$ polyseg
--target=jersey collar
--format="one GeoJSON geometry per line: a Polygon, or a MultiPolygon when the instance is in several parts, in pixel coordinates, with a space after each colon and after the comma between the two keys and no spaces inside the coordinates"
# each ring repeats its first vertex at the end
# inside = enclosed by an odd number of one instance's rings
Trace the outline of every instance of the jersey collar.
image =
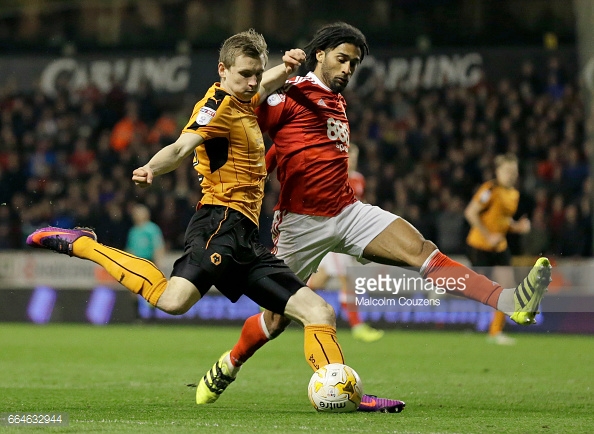
{"type": "Polygon", "coordinates": [[[332,92],[332,90],[327,86],[311,71],[309,72],[308,72],[306,76],[312,80],[313,82],[317,84],[321,87],[330,92],[332,92]]]}

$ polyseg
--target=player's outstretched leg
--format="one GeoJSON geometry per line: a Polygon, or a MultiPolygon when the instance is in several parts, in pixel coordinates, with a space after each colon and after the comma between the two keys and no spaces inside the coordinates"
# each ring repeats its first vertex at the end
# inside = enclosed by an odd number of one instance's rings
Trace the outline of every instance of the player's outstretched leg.
{"type": "Polygon", "coordinates": [[[95,241],[97,240],[97,236],[92,229],[84,227],[77,227],[73,229],[64,229],[50,226],[43,228],[37,230],[28,236],[26,242],[29,246],[49,249],[59,253],[67,254],[73,257],[72,246],[75,241],[82,237],[88,237],[95,241]]]}
{"type": "MultiPolygon", "coordinates": [[[[48,249],[60,253],[92,261],[103,267],[107,272],[125,287],[131,291],[142,296],[155,307],[159,299],[167,287],[167,280],[163,273],[150,261],[135,256],[129,253],[98,243],[96,234],[89,228],[64,229],[55,227],[46,227],[37,230],[29,235],[26,242],[29,246],[48,249]]],[[[159,306],[163,310],[172,313],[177,313],[176,309],[163,308],[159,306]]]]}
{"type": "Polygon", "coordinates": [[[512,320],[521,325],[536,324],[535,317],[538,312],[538,308],[551,280],[551,266],[550,262],[547,258],[543,257],[538,259],[526,278],[517,286],[514,292],[514,312],[510,314],[512,320]]]}
{"type": "Polygon", "coordinates": [[[235,376],[241,367],[233,367],[230,360],[230,351],[226,351],[207,373],[202,378],[197,386],[196,397],[196,404],[207,404],[215,402],[230,384],[235,380],[235,376]]]}

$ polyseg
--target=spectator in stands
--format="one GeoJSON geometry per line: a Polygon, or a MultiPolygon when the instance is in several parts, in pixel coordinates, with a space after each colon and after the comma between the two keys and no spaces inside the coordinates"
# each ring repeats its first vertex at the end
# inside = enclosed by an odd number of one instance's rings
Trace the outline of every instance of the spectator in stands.
{"type": "Polygon", "coordinates": [[[90,149],[87,138],[82,136],[76,140],[73,151],[68,158],[68,162],[76,171],[77,176],[83,177],[97,171],[98,165],[96,158],[95,150],[90,149]]]}
{"type": "Polygon", "coordinates": [[[122,151],[126,149],[133,140],[135,136],[144,140],[147,133],[147,128],[144,122],[140,121],[138,110],[139,110],[138,105],[135,101],[129,101],[126,105],[126,109],[125,116],[116,123],[113,128],[110,139],[110,144],[113,149],[117,151],[122,151]]]}
{"type": "Polygon", "coordinates": [[[147,139],[148,143],[162,145],[171,143],[175,138],[179,129],[175,117],[171,112],[165,111],[162,115],[157,118],[150,130],[147,139]]]}

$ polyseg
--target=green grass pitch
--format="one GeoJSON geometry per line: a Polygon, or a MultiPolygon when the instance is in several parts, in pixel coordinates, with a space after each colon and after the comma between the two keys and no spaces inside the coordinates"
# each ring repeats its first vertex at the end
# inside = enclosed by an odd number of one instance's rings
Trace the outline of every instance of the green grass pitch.
{"type": "MultiPolygon", "coordinates": [[[[232,347],[240,328],[192,326],[113,326],[0,324],[0,412],[60,412],[69,414],[69,426],[51,429],[60,432],[156,433],[160,432],[267,433],[327,432],[332,433],[547,433],[594,432],[594,344],[592,336],[521,334],[515,347],[488,345],[483,334],[450,332],[391,331],[378,343],[365,344],[354,341],[347,330],[338,330],[347,362],[362,376],[365,392],[406,400],[407,406],[402,414],[317,414],[308,402],[306,390],[311,372],[303,357],[302,331],[294,326],[259,352],[244,366],[237,379],[215,405],[197,406],[194,402],[195,390],[185,385],[197,381],[222,353],[232,347]]],[[[0,426],[0,432],[22,432],[17,429],[0,426]]]]}

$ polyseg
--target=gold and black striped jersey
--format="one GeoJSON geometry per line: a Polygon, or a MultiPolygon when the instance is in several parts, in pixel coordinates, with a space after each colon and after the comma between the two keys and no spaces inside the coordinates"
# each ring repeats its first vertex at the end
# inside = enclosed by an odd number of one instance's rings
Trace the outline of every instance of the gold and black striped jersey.
{"type": "Polygon", "coordinates": [[[244,214],[257,225],[261,208],[266,174],[265,159],[265,148],[263,139],[254,110],[259,101],[259,94],[255,95],[250,102],[241,101],[221,88],[219,83],[215,83],[195,106],[191,117],[183,132],[196,133],[204,138],[204,142],[194,150],[194,169],[204,178],[201,183],[203,195],[200,204],[227,206],[244,214]]]}

